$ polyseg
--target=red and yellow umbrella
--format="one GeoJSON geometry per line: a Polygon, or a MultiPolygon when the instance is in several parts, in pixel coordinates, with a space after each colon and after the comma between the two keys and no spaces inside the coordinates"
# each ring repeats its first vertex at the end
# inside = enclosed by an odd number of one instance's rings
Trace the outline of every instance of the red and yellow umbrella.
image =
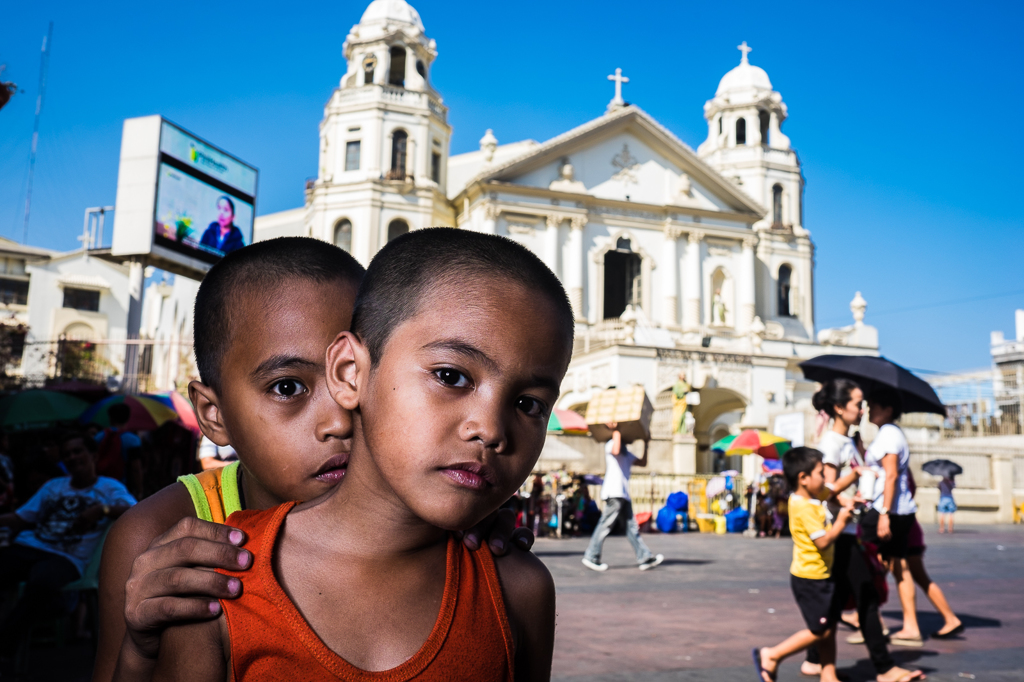
{"type": "Polygon", "coordinates": [[[173,408],[151,397],[128,395],[115,395],[94,404],[82,413],[80,420],[83,424],[93,423],[105,427],[110,426],[108,408],[113,404],[122,403],[128,406],[130,411],[130,418],[123,428],[130,431],[155,429],[167,421],[178,419],[179,415],[173,408]]]}
{"type": "Polygon", "coordinates": [[[182,425],[198,434],[201,432],[192,403],[185,397],[175,391],[171,391],[164,393],[157,393],[143,394],[143,397],[157,401],[169,407],[175,411],[181,421],[182,425]]]}
{"type": "Polygon", "coordinates": [[[737,435],[729,435],[713,444],[711,449],[721,451],[728,455],[758,454],[765,459],[781,459],[781,456],[791,448],[790,442],[786,439],[764,431],[748,429],[737,435]]]}

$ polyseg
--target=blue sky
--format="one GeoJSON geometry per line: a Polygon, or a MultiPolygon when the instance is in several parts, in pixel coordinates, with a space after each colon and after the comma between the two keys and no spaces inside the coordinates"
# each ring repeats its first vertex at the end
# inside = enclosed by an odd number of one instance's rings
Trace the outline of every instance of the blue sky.
{"type": "MultiPolygon", "coordinates": [[[[619,66],[631,80],[623,93],[695,148],[707,135],[701,109],[723,74],[740,61],[736,46],[744,39],[754,48],[750,62],[765,68],[790,109],[783,129],[798,150],[807,180],[804,221],[816,244],[816,317],[819,328],[850,323],[849,302],[859,289],[869,303],[867,321],[879,327],[884,355],[913,368],[944,371],[986,366],[990,330],[1012,331],[1014,307],[1024,307],[1024,221],[1014,199],[1020,192],[1024,138],[1019,131],[1024,99],[1019,29],[1024,23],[1022,3],[851,3],[535,2],[503,3],[421,0],[414,3],[440,52],[431,76],[450,109],[453,154],[472,150],[488,126],[502,143],[528,138],[544,140],[600,115],[613,92],[605,77],[619,66]]],[[[128,117],[160,113],[260,168],[259,214],[300,206],[304,179],[316,175],[317,129],[323,106],[344,71],[341,44],[367,3],[184,2],[171,4],[39,2],[8,3],[0,61],[8,66],[5,76],[26,90],[0,112],[0,235],[20,240],[41,41],[51,18],[55,25],[28,243],[62,249],[77,248],[84,208],[114,202],[121,122],[128,117]]]]}

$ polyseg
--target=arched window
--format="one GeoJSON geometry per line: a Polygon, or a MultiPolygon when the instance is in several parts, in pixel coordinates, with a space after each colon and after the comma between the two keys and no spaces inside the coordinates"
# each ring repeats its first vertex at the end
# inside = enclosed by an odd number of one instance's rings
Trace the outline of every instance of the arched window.
{"type": "Polygon", "coordinates": [[[364,85],[371,85],[374,81],[374,74],[377,61],[375,57],[370,56],[365,59],[363,63],[364,85]]]}
{"type": "Polygon", "coordinates": [[[604,319],[619,318],[628,305],[639,306],[642,299],[641,256],[633,252],[631,240],[627,237],[619,237],[616,242],[616,249],[606,252],[604,264],[604,319]]]}
{"type": "Polygon", "coordinates": [[[391,221],[388,227],[388,242],[398,237],[409,232],[409,226],[404,220],[396,219],[391,221]]]}
{"type": "Polygon", "coordinates": [[[769,146],[770,113],[764,110],[760,110],[758,115],[759,117],[759,126],[761,139],[760,144],[763,146],[769,146]]]}
{"type": "Polygon", "coordinates": [[[341,219],[335,224],[334,233],[334,244],[345,251],[351,253],[352,223],[347,219],[341,219]]]}
{"type": "Polygon", "coordinates": [[[783,194],[783,187],[779,184],[774,184],[772,191],[773,222],[772,227],[776,229],[782,228],[783,224],[782,198],[783,194]]]}
{"type": "Polygon", "coordinates": [[[746,121],[743,117],[737,119],[736,124],[736,145],[746,145],[746,121]]]}
{"type": "Polygon", "coordinates": [[[424,62],[421,60],[417,60],[416,65],[416,71],[422,78],[426,79],[426,70],[424,62]]]}
{"type": "Polygon", "coordinates": [[[718,121],[718,133],[720,136],[723,132],[723,124],[724,116],[719,116],[718,121]]]}
{"type": "Polygon", "coordinates": [[[788,265],[783,265],[779,268],[778,281],[778,316],[791,316],[790,296],[791,288],[792,268],[788,265]]]}
{"type": "Polygon", "coordinates": [[[397,130],[393,133],[392,140],[391,169],[390,168],[389,179],[404,180],[406,176],[407,148],[408,135],[405,131],[397,130]]]}
{"type": "Polygon", "coordinates": [[[406,66],[406,51],[404,47],[396,46],[390,48],[389,52],[390,58],[390,64],[388,78],[388,83],[393,86],[404,87],[404,82],[406,66]]]}

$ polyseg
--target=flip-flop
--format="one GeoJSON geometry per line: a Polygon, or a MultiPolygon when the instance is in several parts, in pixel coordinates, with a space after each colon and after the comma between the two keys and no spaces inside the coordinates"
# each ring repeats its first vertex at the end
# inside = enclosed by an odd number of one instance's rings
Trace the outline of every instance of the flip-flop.
{"type": "Polygon", "coordinates": [[[890,645],[917,648],[923,647],[924,641],[922,637],[914,638],[904,638],[890,637],[890,645]]]}
{"type": "Polygon", "coordinates": [[[845,618],[841,617],[840,616],[839,623],[854,631],[859,630],[859,625],[856,625],[850,621],[845,618]]]}
{"type": "Polygon", "coordinates": [[[752,659],[758,675],[758,682],[765,682],[764,674],[768,674],[768,678],[771,682],[775,682],[776,678],[776,674],[771,673],[764,669],[761,663],[761,648],[754,648],[752,651],[752,659]]]}
{"type": "Polygon", "coordinates": [[[965,630],[965,626],[962,623],[957,626],[948,632],[944,633],[937,632],[932,634],[931,637],[937,639],[952,639],[962,634],[965,630]]]}

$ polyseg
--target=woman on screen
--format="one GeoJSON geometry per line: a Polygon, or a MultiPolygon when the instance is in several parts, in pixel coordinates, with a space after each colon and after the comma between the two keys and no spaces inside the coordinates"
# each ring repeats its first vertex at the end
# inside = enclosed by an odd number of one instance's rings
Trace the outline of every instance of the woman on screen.
{"type": "Polygon", "coordinates": [[[222,195],[217,200],[218,217],[217,221],[211,223],[204,232],[200,244],[219,250],[226,254],[244,246],[243,236],[241,230],[233,224],[235,213],[234,203],[229,197],[222,195]]]}

